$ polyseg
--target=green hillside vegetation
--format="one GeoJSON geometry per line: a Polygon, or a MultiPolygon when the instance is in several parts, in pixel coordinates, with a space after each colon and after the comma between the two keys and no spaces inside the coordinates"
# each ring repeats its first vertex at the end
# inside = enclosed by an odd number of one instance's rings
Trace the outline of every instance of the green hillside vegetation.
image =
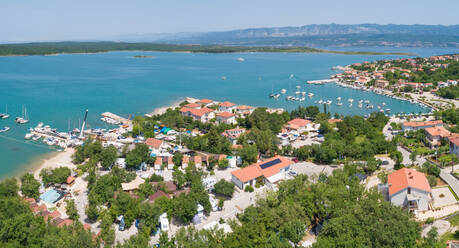
{"type": "Polygon", "coordinates": [[[394,54],[403,55],[410,55],[406,53],[393,53],[365,52],[333,51],[304,47],[256,47],[242,46],[198,45],[181,45],[167,44],[145,43],[106,42],[45,42],[43,43],[6,44],[0,45],[0,56],[42,55],[47,55],[67,53],[96,53],[114,51],[148,51],[171,52],[211,53],[225,53],[248,52],[264,52],[271,53],[275,52],[296,53],[328,53],[372,55],[394,54]]]}

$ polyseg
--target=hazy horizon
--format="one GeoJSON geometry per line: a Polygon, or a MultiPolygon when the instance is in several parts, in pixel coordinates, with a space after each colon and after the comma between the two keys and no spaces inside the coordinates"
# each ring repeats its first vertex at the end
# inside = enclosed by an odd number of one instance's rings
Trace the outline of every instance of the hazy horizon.
{"type": "Polygon", "coordinates": [[[175,0],[165,1],[161,0],[153,2],[146,0],[139,0],[134,3],[117,0],[110,1],[106,0],[94,1],[83,0],[76,2],[66,2],[55,0],[47,0],[25,3],[12,0],[5,0],[0,3],[0,22],[8,25],[0,25],[0,42],[23,42],[46,41],[81,40],[101,40],[121,35],[155,34],[193,32],[223,31],[252,28],[299,26],[314,24],[361,24],[365,23],[378,24],[397,24],[454,25],[459,24],[459,17],[456,12],[459,7],[459,2],[454,2],[442,0],[436,1],[405,1],[401,2],[390,0],[383,3],[376,3],[360,0],[345,2],[335,0],[323,2],[309,2],[298,0],[292,0],[287,2],[267,1],[256,0],[248,2],[237,0],[229,2],[217,2],[209,0],[194,2],[175,0]]]}

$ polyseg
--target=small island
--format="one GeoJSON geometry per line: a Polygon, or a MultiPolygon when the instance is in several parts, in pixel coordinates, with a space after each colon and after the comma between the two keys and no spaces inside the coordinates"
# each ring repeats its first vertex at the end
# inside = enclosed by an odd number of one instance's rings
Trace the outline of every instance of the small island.
{"type": "Polygon", "coordinates": [[[132,57],[136,58],[153,58],[153,56],[139,55],[137,55],[132,57]]]}

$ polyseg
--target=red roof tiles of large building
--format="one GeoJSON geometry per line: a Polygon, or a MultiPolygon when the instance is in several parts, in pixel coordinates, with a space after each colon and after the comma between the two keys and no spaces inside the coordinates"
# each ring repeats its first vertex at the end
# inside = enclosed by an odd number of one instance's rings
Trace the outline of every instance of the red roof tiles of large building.
{"type": "Polygon", "coordinates": [[[431,136],[439,136],[443,138],[450,136],[451,132],[450,132],[442,126],[437,126],[439,127],[435,127],[425,128],[425,131],[431,136]]]}
{"type": "Polygon", "coordinates": [[[272,176],[280,172],[280,169],[287,167],[293,163],[292,161],[282,156],[276,156],[269,159],[262,161],[256,163],[249,166],[232,172],[231,174],[237,178],[242,182],[247,182],[256,178],[263,176],[267,178],[272,176]],[[275,160],[280,159],[280,162],[269,167],[264,169],[261,168],[261,165],[275,160]]]}
{"type": "Polygon", "coordinates": [[[219,106],[226,107],[230,107],[235,106],[235,104],[228,101],[227,101],[220,103],[219,106]]]}
{"type": "Polygon", "coordinates": [[[200,104],[196,103],[191,103],[187,104],[183,107],[192,108],[199,108],[202,106],[200,104]]]}
{"type": "Polygon", "coordinates": [[[430,193],[431,189],[429,184],[424,174],[412,169],[403,168],[388,175],[389,195],[393,195],[409,187],[428,192],[430,193]]]}
{"type": "Polygon", "coordinates": [[[206,114],[214,111],[214,110],[209,108],[203,107],[205,108],[197,109],[189,109],[189,111],[192,115],[201,117],[202,116],[206,114]]]}
{"type": "Polygon", "coordinates": [[[403,126],[408,127],[414,127],[431,126],[435,126],[443,123],[442,120],[436,120],[436,121],[418,122],[405,122],[404,121],[403,126]]]}
{"type": "Polygon", "coordinates": [[[221,112],[217,114],[218,117],[229,118],[234,116],[234,114],[227,112],[221,112]]]}

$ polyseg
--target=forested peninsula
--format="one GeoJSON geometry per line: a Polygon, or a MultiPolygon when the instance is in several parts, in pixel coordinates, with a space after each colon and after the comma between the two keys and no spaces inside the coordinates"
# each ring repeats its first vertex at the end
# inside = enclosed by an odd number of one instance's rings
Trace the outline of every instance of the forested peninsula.
{"type": "Polygon", "coordinates": [[[44,42],[40,43],[4,44],[0,44],[0,56],[15,56],[44,55],[82,53],[98,53],[114,51],[146,51],[169,52],[209,53],[230,53],[249,52],[272,53],[330,53],[354,55],[415,55],[410,53],[393,53],[377,52],[355,51],[335,51],[320,49],[305,47],[263,47],[235,46],[207,45],[182,45],[168,44],[146,43],[107,42],[44,42]]]}

